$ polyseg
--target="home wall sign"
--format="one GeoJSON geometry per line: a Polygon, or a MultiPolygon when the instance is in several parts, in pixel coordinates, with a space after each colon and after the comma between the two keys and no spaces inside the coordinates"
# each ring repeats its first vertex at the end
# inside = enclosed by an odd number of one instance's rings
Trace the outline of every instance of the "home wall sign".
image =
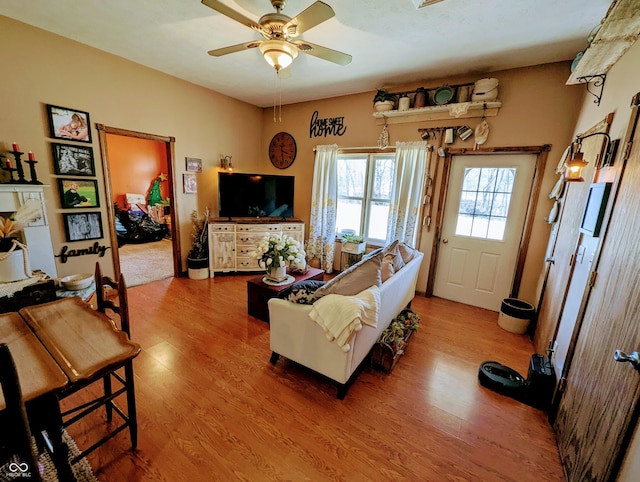
{"type": "Polygon", "coordinates": [[[319,112],[315,110],[311,117],[310,126],[310,138],[323,136],[327,137],[328,135],[341,136],[346,132],[347,128],[344,124],[344,117],[322,118],[318,118],[319,112]]]}
{"type": "Polygon", "coordinates": [[[69,246],[63,246],[59,255],[54,256],[60,258],[62,263],[66,263],[69,257],[77,257],[87,255],[92,255],[96,254],[100,257],[104,257],[106,250],[110,249],[110,246],[101,245],[96,241],[92,246],[88,248],[74,249],[69,249],[69,246]]]}

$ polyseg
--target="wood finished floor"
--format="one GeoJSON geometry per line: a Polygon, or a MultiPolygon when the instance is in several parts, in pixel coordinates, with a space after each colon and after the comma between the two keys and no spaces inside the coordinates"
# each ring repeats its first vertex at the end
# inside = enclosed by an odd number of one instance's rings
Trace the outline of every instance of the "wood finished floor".
{"type": "MultiPolygon", "coordinates": [[[[435,298],[416,297],[412,308],[422,316],[422,327],[412,339],[406,353],[390,375],[365,367],[343,401],[337,399],[334,383],[281,357],[275,367],[269,363],[269,325],[246,314],[246,281],[250,276],[219,276],[210,280],[167,279],[128,289],[133,339],[141,344],[143,350],[134,363],[139,423],[139,448],[132,453],[128,433],[124,431],[88,457],[100,481],[231,481],[311,480],[362,481],[397,480],[420,481],[564,481],[553,432],[544,413],[482,387],[476,379],[481,361],[498,360],[526,376],[533,345],[526,337],[507,332],[498,327],[496,313],[435,298]]],[[[104,429],[103,411],[69,428],[71,434],[82,448],[104,429]]]]}

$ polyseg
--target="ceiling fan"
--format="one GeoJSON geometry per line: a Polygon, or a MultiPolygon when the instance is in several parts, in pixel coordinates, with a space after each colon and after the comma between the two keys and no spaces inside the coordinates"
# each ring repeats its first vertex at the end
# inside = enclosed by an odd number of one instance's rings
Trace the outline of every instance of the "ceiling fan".
{"type": "Polygon", "coordinates": [[[203,4],[224,15],[248,27],[261,34],[266,39],[261,41],[251,41],[223,48],[211,50],[207,53],[213,56],[221,56],[257,47],[268,64],[275,68],[277,72],[289,66],[300,52],[341,65],[348,65],[352,59],[350,55],[298,39],[302,33],[333,17],[335,13],[329,5],[321,1],[317,1],[293,18],[281,13],[287,0],[270,0],[277,13],[266,13],[256,22],[246,17],[240,13],[217,0],[201,0],[203,4]]]}

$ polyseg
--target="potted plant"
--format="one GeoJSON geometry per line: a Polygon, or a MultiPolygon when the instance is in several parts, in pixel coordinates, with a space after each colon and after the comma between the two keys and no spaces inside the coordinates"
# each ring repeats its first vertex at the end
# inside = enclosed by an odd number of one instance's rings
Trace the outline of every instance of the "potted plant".
{"type": "Polygon", "coordinates": [[[405,351],[409,341],[414,332],[418,330],[420,326],[420,318],[418,314],[406,308],[399,314],[382,333],[378,341],[374,346],[371,353],[371,360],[373,365],[381,368],[389,374],[400,357],[405,351]]]}
{"type": "Polygon", "coordinates": [[[191,214],[192,228],[192,246],[187,258],[188,275],[190,279],[205,279],[209,277],[208,234],[209,212],[209,208],[206,208],[205,212],[201,217],[195,209],[191,214]]]}
{"type": "Polygon", "coordinates": [[[366,243],[363,236],[350,233],[344,233],[341,235],[343,244],[342,248],[342,252],[354,254],[360,254],[364,253],[366,247],[366,243]]]}
{"type": "Polygon", "coordinates": [[[0,216],[0,282],[10,282],[17,281],[28,278],[31,274],[28,269],[29,264],[27,246],[21,243],[18,237],[20,233],[27,224],[43,216],[41,202],[36,199],[28,199],[16,212],[6,218],[0,216]]]}
{"type": "Polygon", "coordinates": [[[266,270],[268,279],[275,282],[280,282],[286,279],[286,265],[299,267],[306,263],[305,258],[305,251],[297,240],[285,234],[274,234],[266,235],[258,245],[255,251],[252,251],[251,255],[258,260],[258,264],[266,270]]]}
{"type": "Polygon", "coordinates": [[[397,98],[395,94],[390,93],[385,89],[378,89],[374,97],[373,101],[374,109],[378,112],[388,111],[393,109],[395,105],[397,98]]]}

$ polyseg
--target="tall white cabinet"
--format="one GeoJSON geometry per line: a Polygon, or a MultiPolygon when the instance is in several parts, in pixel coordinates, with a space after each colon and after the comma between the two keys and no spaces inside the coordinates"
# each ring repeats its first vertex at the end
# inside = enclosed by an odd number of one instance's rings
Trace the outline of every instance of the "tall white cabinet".
{"type": "Polygon", "coordinates": [[[23,231],[24,242],[29,250],[30,265],[32,270],[40,270],[53,278],[57,277],[57,272],[50,231],[44,199],[44,188],[50,187],[45,185],[15,184],[0,184],[0,213],[5,217],[18,210],[28,199],[35,198],[41,203],[43,216],[27,225],[23,231]]]}
{"type": "Polygon", "coordinates": [[[258,260],[250,256],[265,235],[282,233],[292,237],[302,244],[304,243],[304,224],[300,220],[267,222],[263,219],[257,220],[232,221],[215,220],[210,223],[208,227],[210,277],[213,277],[215,272],[251,271],[261,271],[262,269],[258,264],[258,260]]]}

